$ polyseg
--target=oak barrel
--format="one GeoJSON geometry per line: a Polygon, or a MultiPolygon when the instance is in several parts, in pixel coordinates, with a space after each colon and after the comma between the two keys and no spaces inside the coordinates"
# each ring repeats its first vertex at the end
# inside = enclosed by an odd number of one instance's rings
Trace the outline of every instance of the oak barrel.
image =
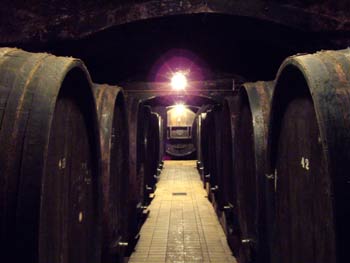
{"type": "Polygon", "coordinates": [[[103,84],[104,85],[94,84],[94,91],[100,128],[100,140],[102,152],[102,176],[103,198],[103,240],[102,261],[106,263],[111,262],[122,262],[129,235],[128,234],[128,210],[129,170],[128,162],[129,160],[129,137],[126,108],[123,91],[120,87],[103,84]]]}
{"type": "Polygon", "coordinates": [[[265,221],[266,222],[265,200],[266,184],[265,176],[266,172],[266,155],[268,128],[272,91],[273,93],[274,82],[261,82],[245,83],[239,90],[231,114],[233,129],[233,161],[232,174],[233,178],[229,181],[224,180],[224,185],[233,183],[233,195],[237,200],[233,202],[236,207],[240,236],[240,242],[237,255],[238,261],[243,263],[260,262],[266,262],[267,253],[265,221]]]}
{"type": "Polygon", "coordinates": [[[213,109],[211,108],[206,111],[205,115],[201,117],[201,128],[199,132],[200,132],[200,140],[201,164],[203,168],[201,169],[203,170],[201,174],[203,183],[205,188],[206,181],[208,181],[210,174],[211,159],[210,154],[210,149],[209,147],[211,138],[210,127],[210,123],[211,121],[209,117],[210,113],[213,109]]]}
{"type": "Polygon", "coordinates": [[[128,211],[129,225],[128,229],[129,235],[129,245],[128,254],[132,253],[134,245],[135,245],[139,237],[139,231],[142,225],[144,218],[144,209],[148,202],[145,175],[145,166],[144,162],[145,154],[145,125],[144,121],[145,117],[144,105],[140,99],[129,95],[126,100],[127,104],[129,135],[129,184],[128,211]]]}
{"type": "Polygon", "coordinates": [[[272,105],[269,129],[269,175],[271,179],[272,189],[269,200],[274,206],[273,215],[271,223],[273,223],[271,243],[271,262],[344,262],[348,262],[350,228],[349,224],[350,214],[350,146],[350,116],[349,112],[350,104],[350,49],[338,51],[324,51],[313,54],[298,55],[287,58],[279,69],[272,105]]]}
{"type": "Polygon", "coordinates": [[[83,63],[78,59],[62,57],[41,53],[30,53],[17,49],[6,49],[0,49],[0,83],[1,119],[0,142],[1,147],[0,158],[0,188],[1,202],[0,213],[1,231],[0,235],[2,252],[0,256],[2,262],[27,262],[31,263],[62,262],[100,262],[101,252],[100,244],[101,238],[100,228],[102,207],[101,190],[99,182],[100,172],[99,160],[100,154],[98,123],[95,104],[89,75],[83,63]]]}
{"type": "Polygon", "coordinates": [[[219,189],[218,188],[218,179],[220,175],[221,171],[222,162],[221,157],[221,136],[222,120],[221,115],[222,105],[218,104],[213,106],[211,110],[207,114],[204,122],[203,129],[203,140],[202,144],[201,144],[204,156],[203,155],[204,167],[204,183],[206,188],[209,195],[209,199],[216,202],[219,189]]]}
{"type": "Polygon", "coordinates": [[[196,150],[197,156],[197,167],[202,177],[203,166],[203,156],[201,144],[201,136],[203,123],[203,119],[205,119],[206,113],[210,110],[211,106],[212,105],[206,104],[198,108],[192,127],[192,142],[196,150]]]}
{"type": "Polygon", "coordinates": [[[157,169],[158,169],[161,159],[160,153],[161,151],[160,147],[161,145],[161,118],[159,114],[154,112],[152,112],[151,120],[152,124],[152,130],[153,130],[152,134],[154,141],[154,164],[155,175],[158,175],[157,169]]]}
{"type": "Polygon", "coordinates": [[[223,99],[222,120],[223,124],[222,131],[222,145],[221,149],[222,153],[222,171],[220,175],[219,184],[221,204],[218,208],[222,210],[224,222],[222,223],[225,231],[228,243],[232,250],[234,255],[237,256],[239,251],[240,243],[241,245],[237,211],[237,198],[235,177],[233,173],[234,163],[234,152],[235,130],[234,132],[236,120],[238,118],[237,111],[239,96],[231,94],[233,96],[228,96],[223,99]]]}
{"type": "Polygon", "coordinates": [[[144,154],[145,176],[145,181],[147,192],[147,196],[155,191],[156,184],[157,180],[156,178],[158,165],[159,153],[159,135],[158,118],[156,114],[151,112],[151,107],[147,106],[144,106],[144,117],[142,121],[145,128],[144,131],[144,154]]]}

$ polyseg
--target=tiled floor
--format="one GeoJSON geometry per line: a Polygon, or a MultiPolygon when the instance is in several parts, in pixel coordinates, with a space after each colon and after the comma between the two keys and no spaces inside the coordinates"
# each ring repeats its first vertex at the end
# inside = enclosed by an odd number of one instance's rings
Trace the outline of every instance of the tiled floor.
{"type": "Polygon", "coordinates": [[[150,214],[141,231],[141,237],[129,262],[134,263],[146,262],[150,263],[169,262],[179,263],[196,262],[213,262],[217,263],[236,262],[226,242],[225,236],[211,204],[206,197],[206,193],[203,187],[196,169],[194,161],[166,161],[155,193],[155,197],[150,206],[150,214]]]}

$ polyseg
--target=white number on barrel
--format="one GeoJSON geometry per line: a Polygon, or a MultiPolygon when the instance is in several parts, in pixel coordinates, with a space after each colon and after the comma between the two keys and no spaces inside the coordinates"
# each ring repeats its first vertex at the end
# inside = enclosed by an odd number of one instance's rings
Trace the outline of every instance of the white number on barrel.
{"type": "Polygon", "coordinates": [[[305,170],[309,170],[310,168],[309,166],[310,162],[309,164],[309,159],[304,157],[302,157],[301,161],[301,165],[305,170]]]}

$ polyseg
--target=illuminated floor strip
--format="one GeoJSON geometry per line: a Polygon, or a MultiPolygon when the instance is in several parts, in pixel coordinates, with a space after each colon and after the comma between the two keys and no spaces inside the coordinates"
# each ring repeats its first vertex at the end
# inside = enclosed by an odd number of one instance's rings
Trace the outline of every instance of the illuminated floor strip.
{"type": "Polygon", "coordinates": [[[134,263],[148,262],[149,263],[172,262],[176,263],[185,262],[200,262],[202,263],[213,262],[217,263],[236,262],[227,244],[225,236],[211,204],[206,197],[206,193],[203,187],[196,169],[194,161],[167,161],[161,174],[161,178],[157,186],[156,195],[150,206],[150,214],[141,231],[141,237],[136,247],[135,251],[131,256],[129,262],[134,263]]]}

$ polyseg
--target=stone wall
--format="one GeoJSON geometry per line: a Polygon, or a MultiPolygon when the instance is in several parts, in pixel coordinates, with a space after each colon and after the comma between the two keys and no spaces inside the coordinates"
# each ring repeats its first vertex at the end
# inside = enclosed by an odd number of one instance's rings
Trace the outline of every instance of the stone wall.
{"type": "Polygon", "coordinates": [[[214,13],[248,17],[269,21],[297,29],[313,32],[321,32],[325,31],[338,32],[350,31],[350,2],[346,0],[339,0],[335,1],[327,0],[249,0],[242,1],[224,0],[118,0],[111,1],[105,0],[94,1],[88,0],[77,0],[73,1],[63,0],[54,0],[48,1],[30,0],[26,1],[18,0],[3,0],[0,9],[0,43],[4,45],[10,43],[39,42],[44,43],[50,41],[73,39],[79,39],[111,27],[140,20],[183,14],[208,13],[214,13]]]}

